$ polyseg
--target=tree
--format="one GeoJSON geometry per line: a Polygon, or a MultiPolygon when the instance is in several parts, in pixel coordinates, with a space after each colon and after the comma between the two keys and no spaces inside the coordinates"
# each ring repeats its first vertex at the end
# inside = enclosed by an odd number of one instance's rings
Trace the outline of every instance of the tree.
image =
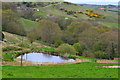
{"type": "Polygon", "coordinates": [[[61,31],[58,25],[55,23],[49,20],[41,20],[39,26],[37,27],[38,31],[38,32],[40,35],[41,39],[43,42],[52,43],[52,44],[56,42],[57,40],[61,39],[61,31]]]}
{"type": "Polygon", "coordinates": [[[18,34],[21,35],[25,35],[26,34],[24,28],[24,24],[21,20],[20,22],[20,18],[17,13],[17,9],[16,8],[17,4],[12,2],[13,3],[7,3],[9,2],[5,3],[7,2],[3,3],[2,8],[2,30],[5,31],[12,33],[18,34]]]}
{"type": "Polygon", "coordinates": [[[79,55],[82,54],[83,50],[84,52],[85,46],[82,45],[78,43],[74,43],[73,47],[75,48],[78,53],[79,51],[79,55]]]}
{"type": "Polygon", "coordinates": [[[30,31],[27,35],[27,36],[31,43],[36,40],[38,36],[37,35],[35,31],[36,30],[34,30],[30,31]]]}
{"type": "Polygon", "coordinates": [[[82,54],[82,56],[87,57],[94,57],[94,54],[89,50],[85,50],[82,54]]]}
{"type": "Polygon", "coordinates": [[[67,44],[73,45],[73,44],[78,42],[78,38],[74,37],[72,33],[67,30],[65,31],[63,31],[62,38],[62,39],[64,43],[69,43],[67,44]]]}
{"type": "Polygon", "coordinates": [[[56,46],[54,47],[57,47],[61,45],[62,43],[63,45],[63,41],[61,40],[57,40],[54,45],[56,46]]]}
{"type": "Polygon", "coordinates": [[[112,59],[116,56],[115,55],[119,54],[118,53],[118,30],[112,30],[108,32],[106,32],[104,33],[99,36],[99,40],[100,40],[106,44],[105,52],[107,53],[107,58],[112,59]]]}
{"type": "Polygon", "coordinates": [[[35,12],[30,8],[25,7],[24,10],[21,11],[21,17],[25,18],[26,19],[32,20],[32,18],[35,12]]]}
{"type": "Polygon", "coordinates": [[[69,31],[75,34],[80,33],[86,29],[92,26],[93,25],[89,22],[85,21],[80,22],[76,21],[77,22],[72,22],[68,27],[68,31],[69,31]]]}
{"type": "Polygon", "coordinates": [[[72,54],[76,54],[77,52],[74,48],[74,47],[68,44],[62,44],[56,49],[59,53],[63,54],[67,54],[65,53],[72,54]]]}
{"type": "Polygon", "coordinates": [[[79,35],[79,42],[83,44],[84,44],[87,49],[91,50],[91,46],[93,46],[93,45],[97,40],[98,42],[98,36],[100,35],[98,31],[94,30],[91,26],[91,28],[89,28],[85,30],[80,34],[79,35]]]}
{"type": "Polygon", "coordinates": [[[107,58],[107,53],[106,53],[102,51],[97,51],[94,53],[96,58],[103,59],[107,58]]]}
{"type": "Polygon", "coordinates": [[[67,20],[63,18],[59,17],[56,18],[52,20],[54,21],[54,22],[58,24],[61,30],[67,30],[67,26],[71,24],[71,22],[75,21],[72,19],[67,19],[67,20]]]}
{"type": "Polygon", "coordinates": [[[98,50],[102,51],[105,51],[107,46],[107,44],[106,43],[99,40],[100,41],[97,41],[94,45],[93,43],[92,50],[95,51],[100,51],[98,50]]]}

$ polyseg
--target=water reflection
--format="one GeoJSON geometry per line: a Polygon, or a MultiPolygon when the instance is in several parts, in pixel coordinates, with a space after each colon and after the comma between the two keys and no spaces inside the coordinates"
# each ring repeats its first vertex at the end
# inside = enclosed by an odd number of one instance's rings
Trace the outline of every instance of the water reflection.
{"type": "MultiPolygon", "coordinates": [[[[59,62],[68,61],[72,62],[76,60],[72,59],[66,59],[59,56],[55,56],[47,54],[39,53],[30,53],[28,54],[24,54],[23,57],[24,60],[34,62],[59,62]]],[[[16,58],[21,58],[21,56],[20,56],[16,58]]]]}

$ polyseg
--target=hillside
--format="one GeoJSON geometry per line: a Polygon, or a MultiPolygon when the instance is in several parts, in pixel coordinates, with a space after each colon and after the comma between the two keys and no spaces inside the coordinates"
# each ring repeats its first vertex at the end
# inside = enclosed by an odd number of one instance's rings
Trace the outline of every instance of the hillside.
{"type": "MultiPolygon", "coordinates": [[[[32,12],[36,13],[34,14],[41,15],[41,17],[50,17],[57,18],[55,17],[66,19],[64,18],[78,20],[78,19],[80,20],[84,20],[82,21],[87,20],[88,20],[96,22],[98,22],[109,27],[116,28],[118,28],[118,14],[113,12],[106,11],[98,9],[98,7],[93,7],[85,5],[80,5],[68,4],[63,3],[59,4],[52,4],[46,5],[48,6],[33,8],[36,9],[36,10],[32,12]],[[87,15],[84,14],[88,12],[85,10],[93,10],[94,13],[97,13],[101,15],[106,17],[105,19],[99,18],[91,18],[87,15]],[[83,12],[82,14],[76,13],[77,17],[75,17],[71,14],[72,15],[68,15],[67,12],[63,11],[65,10],[61,10],[59,9],[63,8],[67,10],[68,11],[72,11],[76,12],[79,11],[83,12]],[[38,8],[39,10],[38,12],[37,10],[38,8]]],[[[25,30],[28,31],[32,29],[34,27],[38,26],[38,22],[29,20],[24,18],[19,19],[24,22],[25,30]]]]}
{"type": "Polygon", "coordinates": [[[119,56],[118,35],[119,31],[118,22],[118,16],[117,12],[111,11],[107,11],[117,9],[117,7],[114,8],[110,5],[112,7],[106,6],[107,10],[103,9],[104,6],[85,5],[81,5],[75,4],[68,2],[15,2],[17,3],[11,2],[2,2],[2,31],[0,31],[1,35],[0,41],[1,53],[0,51],[2,62],[1,62],[3,70],[2,78],[59,78],[118,78],[118,68],[120,68],[118,65],[119,61],[119,56]]]}
{"type": "Polygon", "coordinates": [[[35,9],[40,9],[40,11],[35,11],[35,12],[40,14],[44,16],[47,15],[51,15],[52,16],[65,18],[72,19],[88,20],[92,20],[96,22],[99,22],[106,25],[110,27],[114,27],[118,28],[118,17],[117,13],[105,11],[98,9],[95,8],[97,7],[90,7],[85,5],[81,6],[82,5],[78,5],[68,4],[63,3],[59,4],[51,4],[44,7],[39,7],[35,9]],[[105,19],[97,18],[90,18],[89,16],[85,15],[86,11],[87,10],[93,10],[95,14],[96,13],[97,13],[101,15],[107,17],[105,19]],[[78,14],[77,12],[77,18],[72,15],[68,15],[65,11],[59,9],[62,8],[63,8],[67,10],[68,11],[73,11],[78,12],[76,11],[81,11],[84,13],[82,14],[78,14]]]}
{"type": "Polygon", "coordinates": [[[24,22],[24,26],[26,31],[28,31],[32,29],[33,27],[37,27],[38,26],[38,22],[32,21],[27,19],[21,18],[20,20],[24,22]]]}

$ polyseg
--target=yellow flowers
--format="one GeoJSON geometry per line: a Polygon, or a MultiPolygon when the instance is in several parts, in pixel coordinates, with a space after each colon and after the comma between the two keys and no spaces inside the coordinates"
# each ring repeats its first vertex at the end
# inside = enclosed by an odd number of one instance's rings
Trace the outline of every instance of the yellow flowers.
{"type": "Polygon", "coordinates": [[[75,14],[72,16],[77,17],[77,15],[75,14]]]}
{"type": "Polygon", "coordinates": [[[85,13],[85,14],[91,17],[98,17],[96,18],[100,17],[100,15],[96,13],[92,13],[89,12],[85,13]]]}
{"type": "Polygon", "coordinates": [[[81,11],[77,11],[77,13],[84,13],[81,11]]]}

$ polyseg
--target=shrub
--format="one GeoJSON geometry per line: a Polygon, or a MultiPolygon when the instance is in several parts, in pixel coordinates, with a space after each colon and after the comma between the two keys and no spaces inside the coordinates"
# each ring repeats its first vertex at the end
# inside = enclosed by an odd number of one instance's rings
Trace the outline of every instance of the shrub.
{"type": "Polygon", "coordinates": [[[6,61],[13,61],[14,60],[12,54],[8,54],[7,53],[3,54],[3,60],[6,61]]]}
{"type": "Polygon", "coordinates": [[[77,52],[74,48],[74,47],[68,44],[63,44],[59,46],[56,50],[57,51],[60,53],[66,54],[64,53],[72,54],[76,54],[77,52]]]}
{"type": "Polygon", "coordinates": [[[84,51],[85,47],[84,46],[79,44],[80,43],[74,43],[73,47],[75,48],[77,52],[82,53],[84,51]]]}
{"type": "Polygon", "coordinates": [[[76,59],[79,58],[77,55],[69,55],[68,58],[76,59]]]}
{"type": "Polygon", "coordinates": [[[82,56],[87,57],[94,57],[94,54],[90,51],[84,51],[82,54],[82,56]]]}
{"type": "Polygon", "coordinates": [[[107,57],[107,53],[106,53],[102,51],[97,51],[94,53],[96,58],[99,58],[102,59],[100,58],[105,59],[107,57]]]}
{"type": "Polygon", "coordinates": [[[97,42],[92,46],[92,50],[95,51],[99,51],[100,50],[104,51],[106,46],[105,42],[99,41],[97,42]]]}
{"type": "Polygon", "coordinates": [[[55,47],[61,46],[60,45],[64,42],[61,40],[57,40],[54,45],[55,45],[55,47]]]}

